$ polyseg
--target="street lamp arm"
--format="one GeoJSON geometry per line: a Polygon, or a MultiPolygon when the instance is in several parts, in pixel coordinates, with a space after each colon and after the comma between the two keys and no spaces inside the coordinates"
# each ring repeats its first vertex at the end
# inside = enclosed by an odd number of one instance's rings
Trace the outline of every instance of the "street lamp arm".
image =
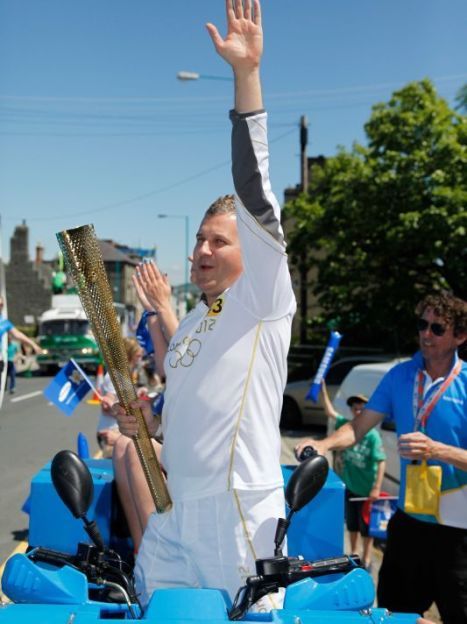
{"type": "Polygon", "coordinates": [[[181,71],[179,71],[176,76],[178,80],[184,81],[195,80],[199,79],[200,78],[200,74],[195,72],[181,71]]]}
{"type": "Polygon", "coordinates": [[[221,81],[226,81],[233,82],[233,77],[202,74],[195,72],[183,71],[179,71],[176,75],[177,79],[181,81],[189,81],[203,79],[221,81]]]}

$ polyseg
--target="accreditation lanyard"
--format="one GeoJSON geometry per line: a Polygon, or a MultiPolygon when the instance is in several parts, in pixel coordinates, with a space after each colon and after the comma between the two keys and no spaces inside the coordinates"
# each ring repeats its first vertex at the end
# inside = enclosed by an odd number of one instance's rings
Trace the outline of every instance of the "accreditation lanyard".
{"type": "Polygon", "coordinates": [[[440,386],[436,392],[430,397],[428,395],[424,398],[423,394],[424,390],[425,376],[422,370],[418,370],[414,386],[414,399],[413,397],[415,423],[414,430],[419,430],[425,432],[426,423],[435,406],[443,394],[460,372],[462,367],[460,359],[453,368],[448,376],[440,386]]]}

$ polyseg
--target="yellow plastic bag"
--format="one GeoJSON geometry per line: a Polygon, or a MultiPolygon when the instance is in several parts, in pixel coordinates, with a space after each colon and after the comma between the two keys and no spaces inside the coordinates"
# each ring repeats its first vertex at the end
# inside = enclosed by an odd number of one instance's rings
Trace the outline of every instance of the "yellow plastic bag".
{"type": "Polygon", "coordinates": [[[420,465],[407,465],[406,470],[406,486],[404,510],[408,513],[433,515],[438,517],[442,476],[442,470],[441,466],[428,466],[424,459],[420,465]]]}

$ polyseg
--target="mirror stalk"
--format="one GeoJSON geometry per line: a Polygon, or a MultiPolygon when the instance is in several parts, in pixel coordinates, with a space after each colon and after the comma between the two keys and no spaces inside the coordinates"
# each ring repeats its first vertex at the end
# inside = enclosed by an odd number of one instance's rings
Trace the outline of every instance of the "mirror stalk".
{"type": "Polygon", "coordinates": [[[97,523],[93,520],[89,521],[84,514],[82,517],[85,526],[84,527],[87,533],[91,539],[98,549],[101,554],[105,551],[105,545],[101,535],[97,523]]]}
{"type": "Polygon", "coordinates": [[[279,557],[283,557],[282,546],[294,512],[292,509],[285,520],[283,517],[278,519],[274,541],[275,545],[274,555],[279,557]]]}

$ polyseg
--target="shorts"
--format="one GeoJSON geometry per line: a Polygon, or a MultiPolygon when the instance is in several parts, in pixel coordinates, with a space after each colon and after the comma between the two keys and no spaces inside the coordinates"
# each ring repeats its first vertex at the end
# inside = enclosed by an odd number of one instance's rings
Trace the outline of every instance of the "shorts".
{"type": "Polygon", "coordinates": [[[363,506],[366,501],[350,501],[351,498],[360,498],[362,497],[354,493],[347,489],[346,488],[345,493],[346,500],[345,503],[345,516],[347,529],[351,532],[358,532],[363,537],[369,537],[369,526],[363,518],[363,506]]]}
{"type": "MultiPolygon", "coordinates": [[[[245,584],[246,577],[256,574],[255,559],[273,556],[277,518],[285,516],[284,492],[282,487],[266,491],[252,491],[234,490],[203,498],[175,503],[169,512],[162,514],[153,513],[150,518],[140,547],[135,566],[136,588],[145,607],[156,588],[190,587],[215,588],[226,590],[232,600],[240,587],[245,584]]],[[[280,607],[272,594],[272,600],[267,610],[280,607]]],[[[268,596],[262,601],[270,601],[268,596]]]]}

